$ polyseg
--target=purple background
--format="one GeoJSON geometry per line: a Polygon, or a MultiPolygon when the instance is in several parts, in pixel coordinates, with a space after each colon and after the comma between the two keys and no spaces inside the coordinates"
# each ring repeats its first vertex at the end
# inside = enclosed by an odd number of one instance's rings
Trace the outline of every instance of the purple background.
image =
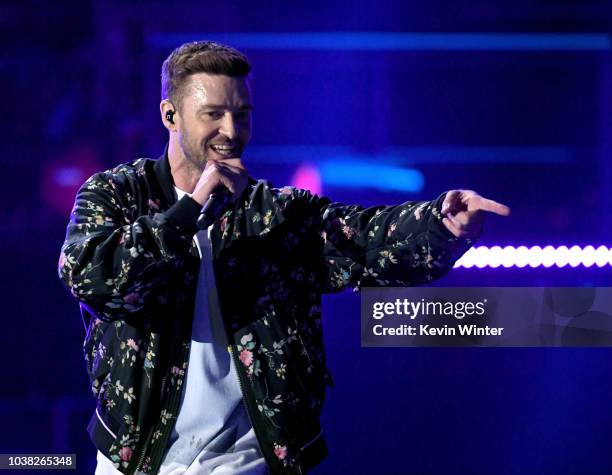
{"type": "MultiPolygon", "coordinates": [[[[392,191],[323,180],[323,193],[339,201],[369,204],[433,198],[448,188],[470,188],[512,206],[513,217],[491,219],[480,242],[484,245],[611,245],[612,87],[612,8],[607,1],[482,1],[458,2],[385,0],[309,2],[130,2],[107,1],[49,2],[28,0],[0,3],[0,86],[2,91],[3,133],[0,222],[1,258],[8,269],[3,275],[3,322],[0,352],[5,374],[0,395],[0,452],[77,452],[78,473],[92,473],[95,453],[84,429],[95,404],[88,388],[80,347],[84,333],[76,305],[56,277],[56,263],[75,189],[93,172],[141,156],[159,156],[166,138],[158,113],[160,63],[180,41],[224,36],[249,55],[254,65],[254,139],[244,159],[252,175],[280,185],[289,183],[300,164],[319,166],[345,160],[414,168],[424,174],[424,187],[416,193],[392,191]],[[391,50],[375,37],[359,48],[359,36],[341,36],[341,32],[425,33],[391,50]],[[277,35],[283,32],[327,32],[329,36],[307,35],[299,48],[287,49],[277,35]],[[509,33],[546,33],[550,35],[517,43],[509,33]],[[235,37],[235,33],[265,35],[273,46],[258,44],[262,36],[235,37]],[[478,33],[467,47],[458,33],[478,33]]],[[[608,349],[360,349],[358,294],[347,293],[326,297],[324,310],[329,362],[337,387],[329,391],[323,422],[331,453],[314,474],[451,474],[611,473],[611,355],[608,349]]],[[[439,285],[536,286],[611,286],[612,278],[609,268],[457,269],[439,285]]]]}

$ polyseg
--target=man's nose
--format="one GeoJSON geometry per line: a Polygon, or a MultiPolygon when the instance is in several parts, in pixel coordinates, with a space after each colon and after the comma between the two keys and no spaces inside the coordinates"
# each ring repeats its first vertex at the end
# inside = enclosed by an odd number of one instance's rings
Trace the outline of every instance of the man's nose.
{"type": "Polygon", "coordinates": [[[223,118],[220,129],[220,133],[228,138],[232,140],[236,138],[238,133],[238,127],[234,118],[232,114],[226,113],[223,118]]]}

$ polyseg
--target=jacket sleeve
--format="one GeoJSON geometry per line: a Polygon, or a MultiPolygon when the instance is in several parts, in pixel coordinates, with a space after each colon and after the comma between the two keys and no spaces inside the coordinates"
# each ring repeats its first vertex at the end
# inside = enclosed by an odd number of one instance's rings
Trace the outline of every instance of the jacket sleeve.
{"type": "Polygon", "coordinates": [[[455,262],[472,244],[472,240],[456,238],[443,224],[440,210],[445,194],[433,201],[419,202],[408,202],[395,206],[381,206],[366,208],[326,202],[320,207],[321,225],[321,235],[324,241],[324,257],[327,270],[327,290],[334,292],[350,286],[357,289],[363,286],[412,286],[427,283],[443,276],[451,270],[455,262]]]}
{"type": "Polygon", "coordinates": [[[74,296],[100,319],[107,321],[136,315],[148,306],[163,303],[165,298],[164,288],[173,280],[180,277],[185,278],[184,267],[196,230],[196,221],[200,206],[189,196],[184,197],[164,212],[135,216],[140,192],[133,187],[134,179],[105,172],[92,177],[79,189],[67,229],[65,241],[61,250],[58,269],[60,278],[74,296]]]}

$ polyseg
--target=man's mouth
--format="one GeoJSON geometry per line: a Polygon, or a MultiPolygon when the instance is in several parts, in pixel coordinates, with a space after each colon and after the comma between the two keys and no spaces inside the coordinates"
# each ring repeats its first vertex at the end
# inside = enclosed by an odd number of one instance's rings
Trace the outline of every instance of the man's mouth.
{"type": "Polygon", "coordinates": [[[234,144],[211,144],[210,147],[213,151],[222,156],[228,158],[234,157],[238,157],[240,150],[238,145],[234,144]]]}

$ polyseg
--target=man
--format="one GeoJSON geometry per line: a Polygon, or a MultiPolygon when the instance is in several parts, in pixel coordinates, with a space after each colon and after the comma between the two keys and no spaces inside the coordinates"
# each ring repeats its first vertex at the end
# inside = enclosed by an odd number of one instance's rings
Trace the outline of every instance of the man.
{"type": "Polygon", "coordinates": [[[300,474],[319,463],[327,452],[319,422],[326,386],[332,382],[325,361],[321,324],[321,293],[339,291],[347,287],[422,284],[446,274],[480,232],[484,211],[507,215],[508,208],[469,191],[453,190],[430,202],[411,202],[389,207],[344,206],[291,187],[277,189],[249,177],[241,159],[251,133],[250,65],[244,55],[229,47],[210,42],[194,42],[177,47],[162,65],[161,120],[169,132],[169,145],[159,160],[140,159],[93,176],[79,190],[58,265],[61,278],[79,302],[88,327],[84,347],[87,369],[97,406],[87,430],[98,450],[98,473],[231,474],[277,473],[300,474]],[[213,192],[227,189],[232,201],[208,229],[198,230],[196,219],[213,192]]]}

